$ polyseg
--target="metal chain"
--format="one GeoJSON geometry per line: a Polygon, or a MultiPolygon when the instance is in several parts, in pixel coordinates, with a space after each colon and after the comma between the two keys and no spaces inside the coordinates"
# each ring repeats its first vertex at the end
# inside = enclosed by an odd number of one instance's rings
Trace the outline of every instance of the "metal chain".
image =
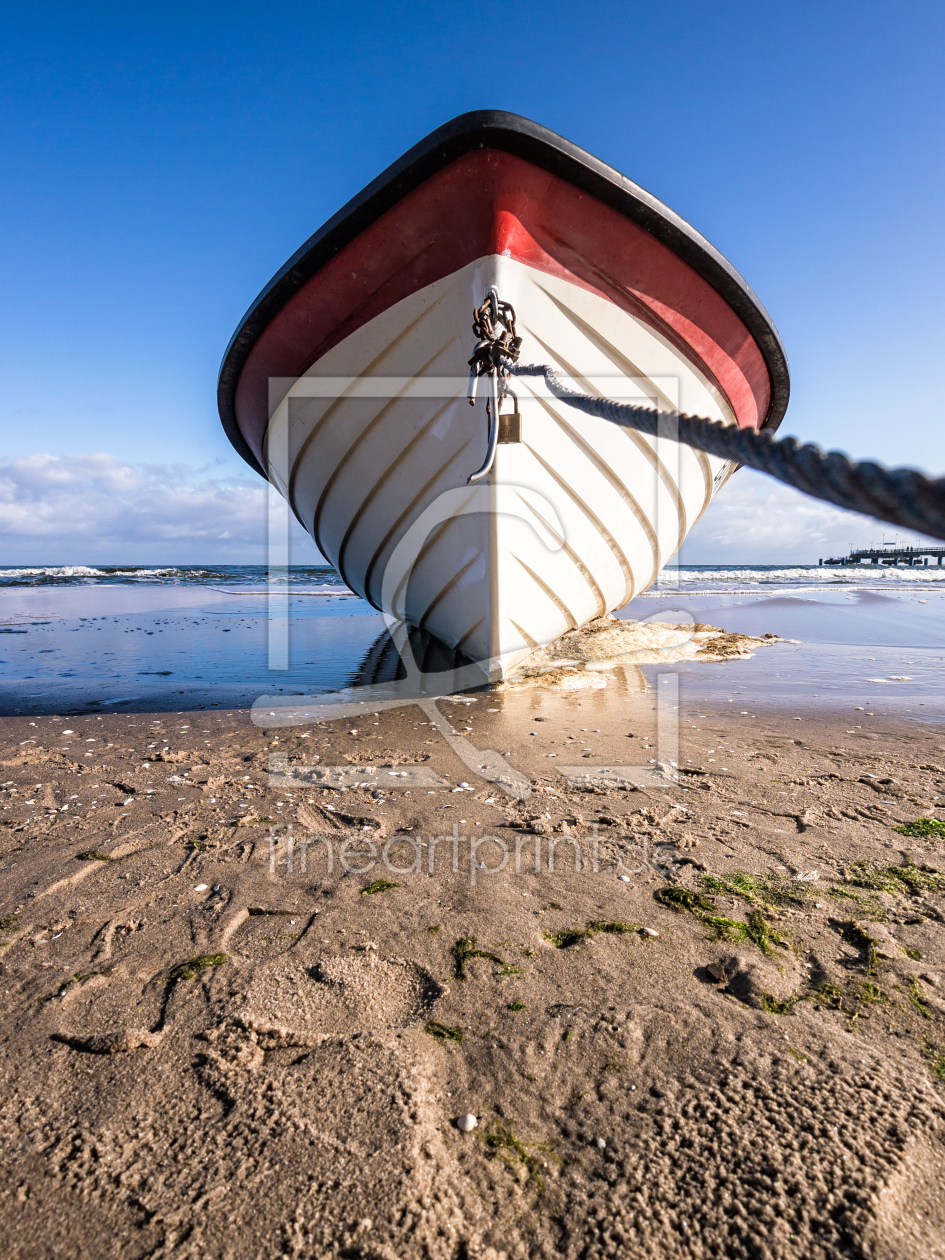
{"type": "Polygon", "coordinates": [[[496,286],[491,286],[487,292],[483,304],[474,310],[473,331],[480,341],[468,363],[470,369],[467,398],[471,406],[475,404],[479,377],[485,376],[489,378],[490,392],[486,405],[489,427],[485,459],[480,468],[467,479],[467,484],[474,484],[483,480],[491,470],[495,459],[499,432],[499,409],[502,398],[512,394],[508,383],[509,373],[506,363],[517,363],[522,341],[516,334],[515,312],[511,304],[500,299],[496,286]]]}
{"type": "Polygon", "coordinates": [[[514,310],[511,304],[500,299],[496,287],[492,286],[487,292],[483,304],[474,310],[472,329],[479,341],[468,363],[470,368],[469,387],[466,397],[472,406],[475,401],[477,379],[482,376],[495,373],[499,380],[509,375],[503,361],[517,362],[522,342],[521,338],[516,335],[516,319],[514,310]]]}

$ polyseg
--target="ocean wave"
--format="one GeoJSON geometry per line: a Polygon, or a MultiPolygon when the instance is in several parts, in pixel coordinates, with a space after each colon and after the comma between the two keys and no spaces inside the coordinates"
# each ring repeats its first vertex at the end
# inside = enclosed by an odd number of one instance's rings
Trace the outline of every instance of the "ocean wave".
{"type": "Polygon", "coordinates": [[[911,585],[945,582],[945,567],[933,566],[917,566],[910,568],[899,568],[865,565],[838,569],[819,566],[782,568],[690,568],[684,567],[663,569],[653,587],[708,586],[730,587],[734,584],[741,586],[792,585],[815,583],[819,586],[860,586],[866,583],[871,584],[911,585]]]}
{"type": "Polygon", "coordinates": [[[0,578],[21,578],[37,576],[62,577],[75,577],[98,576],[103,572],[98,569],[80,565],[78,566],[59,566],[36,568],[17,568],[0,570],[0,578]]]}
{"type": "Polygon", "coordinates": [[[286,582],[292,587],[298,588],[307,583],[344,591],[348,589],[335,571],[327,566],[293,566],[287,574],[285,570],[270,571],[266,566],[215,566],[51,565],[47,566],[18,566],[0,570],[0,587],[73,586],[123,585],[127,586],[180,584],[213,586],[236,585],[254,587],[267,586],[272,582],[286,582]]]}
{"type": "Polygon", "coordinates": [[[137,566],[108,566],[64,565],[54,566],[19,567],[0,570],[0,586],[21,585],[110,583],[131,582],[163,582],[169,579],[197,576],[204,571],[198,570],[186,570],[172,567],[148,568],[137,566]]]}
{"type": "MultiPolygon", "coordinates": [[[[216,589],[239,588],[239,594],[266,593],[274,584],[291,596],[318,595],[343,595],[352,593],[335,570],[325,565],[310,565],[271,570],[265,565],[153,566],[118,565],[40,565],[0,568],[0,588],[172,585],[202,586],[216,589]]],[[[868,565],[844,568],[820,566],[720,566],[701,565],[665,568],[646,594],[665,597],[675,592],[750,595],[761,591],[804,594],[840,589],[945,590],[945,566],[925,566],[899,569],[868,565]]]]}

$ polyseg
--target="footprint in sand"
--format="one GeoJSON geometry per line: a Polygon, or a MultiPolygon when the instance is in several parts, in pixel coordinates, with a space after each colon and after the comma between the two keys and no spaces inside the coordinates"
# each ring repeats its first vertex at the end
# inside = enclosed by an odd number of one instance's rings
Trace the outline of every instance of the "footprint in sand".
{"type": "Polygon", "coordinates": [[[425,1016],[444,990],[426,971],[412,963],[380,959],[372,950],[357,954],[327,958],[311,968],[302,967],[292,960],[279,958],[256,968],[243,1005],[247,1016],[257,1025],[278,1026],[302,1034],[370,1032],[402,1027],[425,1016]]]}

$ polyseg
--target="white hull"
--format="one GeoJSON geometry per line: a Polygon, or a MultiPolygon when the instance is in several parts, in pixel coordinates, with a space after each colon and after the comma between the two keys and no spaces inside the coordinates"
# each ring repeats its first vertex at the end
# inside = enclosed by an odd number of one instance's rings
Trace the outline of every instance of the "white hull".
{"type": "Polygon", "coordinates": [[[522,362],[550,363],[584,390],[736,422],[726,399],[688,359],[648,324],[584,287],[500,255],[491,254],[413,293],[366,323],[317,360],[303,377],[270,385],[274,402],[265,449],[266,470],[323,553],[353,589],[387,613],[421,627],[473,659],[489,662],[490,677],[502,678],[537,646],[622,605],[651,584],[732,470],[728,464],[668,440],[650,438],[583,415],[548,396],[542,381],[517,379],[522,441],[500,445],[488,480],[470,487],[466,480],[482,463],[488,435],[483,399],[472,409],[466,401],[467,360],[475,344],[471,314],[492,284],[516,310],[522,362]]]}

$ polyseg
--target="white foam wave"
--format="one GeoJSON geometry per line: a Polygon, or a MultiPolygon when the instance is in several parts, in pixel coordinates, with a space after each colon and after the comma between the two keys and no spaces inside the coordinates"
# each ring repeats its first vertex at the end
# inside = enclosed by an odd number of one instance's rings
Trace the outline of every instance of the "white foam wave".
{"type": "Polygon", "coordinates": [[[0,570],[0,578],[42,577],[59,578],[71,578],[92,577],[115,578],[121,577],[142,578],[165,576],[175,574],[200,575],[206,571],[197,569],[182,569],[178,567],[158,568],[133,568],[126,570],[114,568],[102,569],[81,565],[67,566],[22,567],[0,570]]]}
{"type": "Polygon", "coordinates": [[[776,569],[671,569],[662,571],[654,585],[658,587],[725,585],[779,585],[815,582],[819,585],[861,585],[865,582],[903,585],[945,582],[945,566],[927,566],[908,568],[899,568],[864,565],[859,567],[833,568],[817,566],[776,569]]]}
{"type": "Polygon", "coordinates": [[[82,565],[78,566],[60,566],[29,568],[19,568],[0,570],[0,578],[35,576],[66,577],[105,576],[102,570],[82,565]]]}

